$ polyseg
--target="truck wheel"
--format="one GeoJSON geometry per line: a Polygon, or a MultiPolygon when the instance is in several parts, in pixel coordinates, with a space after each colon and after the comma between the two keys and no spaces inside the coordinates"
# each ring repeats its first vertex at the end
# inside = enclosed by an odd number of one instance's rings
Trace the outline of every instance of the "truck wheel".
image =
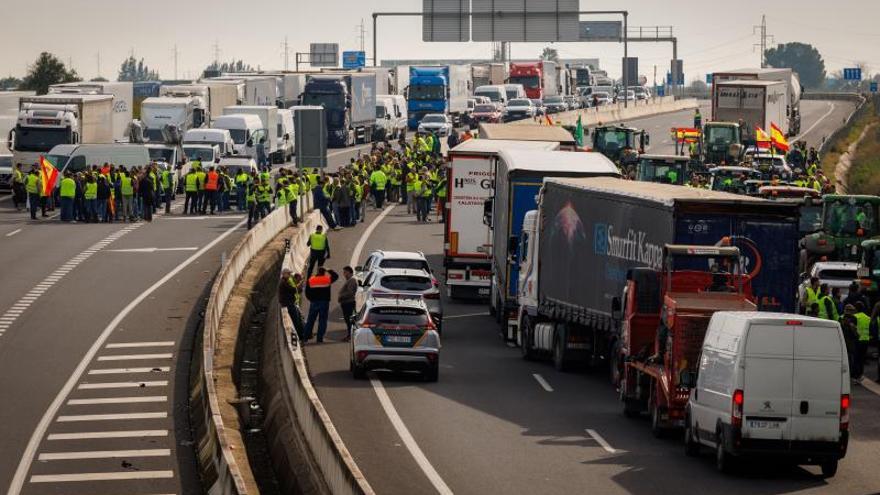
{"type": "Polygon", "coordinates": [[[684,448],[686,456],[695,457],[699,455],[701,446],[694,436],[694,429],[688,414],[685,420],[684,443],[684,448]]]}
{"type": "Polygon", "coordinates": [[[639,417],[640,413],[639,409],[636,406],[636,402],[626,396],[626,382],[625,378],[622,378],[620,383],[619,392],[619,396],[623,406],[623,413],[626,418],[633,419],[639,417]]]}
{"type": "Polygon", "coordinates": [[[823,478],[830,478],[835,476],[837,472],[838,468],[838,460],[833,460],[824,462],[820,465],[823,478]]]}
{"type": "Polygon", "coordinates": [[[535,357],[535,352],[532,346],[533,332],[530,320],[528,316],[524,316],[520,324],[521,342],[521,348],[520,346],[522,357],[526,360],[533,360],[535,357]]]}
{"type": "Polygon", "coordinates": [[[553,360],[554,366],[557,371],[564,372],[569,369],[569,365],[565,358],[565,347],[561,335],[557,332],[554,337],[553,352],[553,360]]]}

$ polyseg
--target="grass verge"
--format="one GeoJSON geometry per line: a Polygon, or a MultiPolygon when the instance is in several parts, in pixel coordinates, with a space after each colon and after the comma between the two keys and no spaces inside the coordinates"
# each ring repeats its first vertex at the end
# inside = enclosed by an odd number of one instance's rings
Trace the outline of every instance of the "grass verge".
{"type": "Polygon", "coordinates": [[[857,140],[867,125],[878,120],[873,109],[873,103],[869,101],[866,106],[870,107],[857,119],[853,123],[848,132],[844,133],[835,140],[829,148],[827,152],[822,156],[820,166],[827,177],[835,177],[835,170],[840,158],[847,150],[850,145],[857,140]]]}
{"type": "MultiPolygon", "coordinates": [[[[854,155],[848,179],[848,186],[851,194],[861,194],[880,195],[880,125],[875,125],[868,132],[865,138],[858,147],[854,155]]],[[[880,121],[877,117],[873,116],[875,122],[880,121]]]]}

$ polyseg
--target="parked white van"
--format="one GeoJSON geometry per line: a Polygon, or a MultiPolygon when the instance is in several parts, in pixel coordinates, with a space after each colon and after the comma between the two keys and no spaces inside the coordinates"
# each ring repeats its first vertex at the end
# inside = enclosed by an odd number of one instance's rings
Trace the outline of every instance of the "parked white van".
{"type": "Polygon", "coordinates": [[[507,100],[509,101],[515,99],[524,99],[528,98],[525,91],[523,84],[505,84],[504,86],[507,100]]]}
{"type": "Polygon", "coordinates": [[[824,477],[834,477],[840,459],[845,456],[848,443],[850,393],[850,375],[846,348],[840,325],[836,322],[798,315],[760,312],[717,312],[712,316],[704,340],[697,373],[682,373],[682,385],[692,388],[685,421],[686,454],[697,455],[702,445],[715,448],[716,464],[720,471],[729,471],[738,457],[763,455],[790,459],[799,464],[820,465],[824,477]]]}
{"type": "MultiPolygon", "coordinates": [[[[100,167],[106,163],[125,167],[130,170],[134,166],[142,167],[151,164],[151,159],[146,146],[142,144],[114,143],[116,144],[83,144],[77,145],[67,144],[54,146],[46,156],[49,161],[54,164],[60,173],[68,171],[75,173],[89,169],[93,165],[100,167]]],[[[60,177],[56,184],[60,185],[60,177]]]]}
{"type": "Polygon", "coordinates": [[[202,128],[204,129],[192,129],[187,131],[184,135],[183,142],[185,153],[189,156],[186,152],[187,145],[212,145],[217,147],[217,150],[220,155],[231,155],[235,150],[234,143],[230,131],[226,129],[202,128]]]}
{"type": "Polygon", "coordinates": [[[290,161],[295,153],[295,133],[293,115],[293,111],[289,109],[279,109],[277,112],[278,117],[277,128],[277,137],[280,149],[283,153],[283,162],[290,161]]]}
{"type": "Polygon", "coordinates": [[[270,137],[267,130],[263,128],[262,120],[256,115],[250,114],[232,114],[221,116],[215,119],[212,125],[213,128],[225,129],[229,131],[234,143],[234,148],[239,155],[255,157],[256,150],[256,145],[261,139],[266,138],[268,143],[270,137]]]}
{"type": "Polygon", "coordinates": [[[476,88],[474,92],[474,96],[484,96],[489,98],[491,102],[499,104],[502,108],[506,106],[508,100],[506,91],[504,85],[484,85],[476,88]]]}

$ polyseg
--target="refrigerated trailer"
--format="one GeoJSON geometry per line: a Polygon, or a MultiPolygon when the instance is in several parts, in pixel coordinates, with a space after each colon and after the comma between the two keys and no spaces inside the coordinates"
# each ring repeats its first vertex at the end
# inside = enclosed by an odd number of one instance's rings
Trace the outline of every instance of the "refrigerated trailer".
{"type": "Polygon", "coordinates": [[[489,298],[491,285],[491,231],[483,219],[485,201],[494,195],[495,170],[499,152],[503,149],[513,149],[554,151],[559,149],[559,143],[546,141],[524,141],[472,139],[457,146],[449,151],[447,215],[444,244],[444,266],[446,270],[446,294],[452,298],[489,298]]]}
{"type": "Polygon", "coordinates": [[[743,134],[743,142],[747,145],[755,145],[755,128],[760,127],[769,133],[772,125],[776,124],[785,135],[789,134],[789,122],[787,114],[787,96],[786,83],[778,81],[744,80],[734,80],[716,83],[713,88],[713,121],[740,123],[743,134]]]}

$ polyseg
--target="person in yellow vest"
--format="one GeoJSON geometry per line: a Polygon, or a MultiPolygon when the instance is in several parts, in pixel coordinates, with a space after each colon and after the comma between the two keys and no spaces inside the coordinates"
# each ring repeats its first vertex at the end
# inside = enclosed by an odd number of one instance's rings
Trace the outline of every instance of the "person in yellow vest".
{"type": "Polygon", "coordinates": [[[287,200],[289,213],[292,220],[293,225],[297,226],[299,222],[298,211],[299,200],[301,187],[298,178],[293,176],[286,187],[287,200]]]}
{"type": "Polygon", "coordinates": [[[419,176],[417,179],[413,181],[413,188],[416,201],[416,214],[418,222],[426,222],[428,214],[428,197],[424,194],[431,189],[428,186],[428,179],[426,174],[419,176]]]}
{"type": "Polygon", "coordinates": [[[208,195],[205,188],[207,179],[207,173],[200,163],[199,168],[195,171],[199,180],[198,185],[199,188],[197,192],[197,211],[203,214],[207,212],[208,200],[208,195]]]}
{"type": "Polygon", "coordinates": [[[417,197],[415,191],[415,184],[418,179],[418,175],[415,168],[414,162],[410,167],[410,171],[406,175],[406,188],[407,202],[406,200],[407,208],[407,213],[410,214],[415,213],[417,209],[417,197]]]}
{"type": "Polygon", "coordinates": [[[185,176],[183,180],[184,184],[185,201],[184,204],[184,214],[190,214],[195,215],[198,211],[198,201],[199,179],[197,171],[192,167],[185,176]]]}
{"type": "Polygon", "coordinates": [[[237,203],[237,208],[239,212],[246,211],[246,192],[247,186],[251,179],[250,177],[243,169],[239,168],[235,176],[236,197],[237,203]]]}
{"type": "Polygon", "coordinates": [[[160,173],[160,180],[161,198],[165,205],[165,215],[170,214],[170,208],[173,195],[173,176],[170,170],[166,166],[160,173]]]}
{"type": "Polygon", "coordinates": [[[840,316],[835,302],[829,292],[829,288],[827,284],[821,284],[820,289],[820,293],[818,302],[819,306],[818,317],[824,319],[835,321],[838,321],[840,316]]]}
{"type": "Polygon", "coordinates": [[[13,170],[12,183],[12,194],[14,206],[17,212],[19,212],[26,207],[27,199],[26,185],[25,187],[26,176],[22,170],[22,164],[18,163],[13,170]]]}
{"type": "Polygon", "coordinates": [[[380,169],[377,168],[371,173],[369,181],[371,189],[372,190],[377,208],[382,209],[386,194],[386,186],[388,179],[384,172],[380,169]]]}
{"type": "Polygon", "coordinates": [[[257,208],[260,219],[264,218],[271,212],[272,208],[273,191],[269,182],[261,179],[256,189],[257,201],[257,208]]]}
{"type": "Polygon", "coordinates": [[[310,248],[310,253],[306,277],[310,278],[315,267],[323,267],[326,260],[330,258],[330,250],[329,241],[326,234],[324,233],[322,225],[317,225],[315,231],[310,236],[306,245],[310,248]]]}
{"type": "Polygon", "coordinates": [[[865,306],[860,300],[853,304],[855,310],[854,317],[856,321],[856,327],[858,335],[858,339],[855,345],[855,350],[851,375],[852,379],[862,381],[864,374],[864,367],[871,335],[871,318],[865,312],[865,306]]]}
{"type": "Polygon", "coordinates": [[[61,204],[61,209],[60,220],[63,222],[69,222],[73,220],[73,207],[76,191],[76,183],[69,171],[65,171],[64,176],[60,182],[60,190],[59,192],[61,204]]]}
{"type": "Polygon", "coordinates": [[[800,302],[801,309],[803,314],[811,307],[813,303],[818,303],[821,293],[818,277],[814,276],[810,278],[810,282],[805,289],[800,302]]]}
{"type": "Polygon", "coordinates": [[[135,182],[133,178],[126,169],[122,169],[120,176],[120,190],[122,197],[122,219],[126,221],[134,221],[134,216],[133,204],[134,198],[134,188],[135,182]]]}
{"type": "Polygon", "coordinates": [[[97,183],[94,175],[88,173],[84,187],[84,192],[86,215],[86,222],[98,222],[97,209],[97,183]]]}

